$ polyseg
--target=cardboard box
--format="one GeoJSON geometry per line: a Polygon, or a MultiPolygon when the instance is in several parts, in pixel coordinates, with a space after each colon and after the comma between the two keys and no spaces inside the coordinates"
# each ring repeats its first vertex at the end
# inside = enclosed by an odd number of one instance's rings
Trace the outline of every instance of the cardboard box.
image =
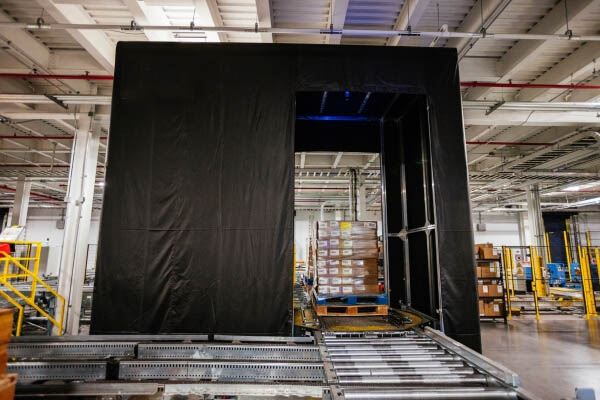
{"type": "Polygon", "coordinates": [[[503,296],[503,289],[502,285],[498,284],[488,284],[482,281],[478,281],[478,293],[479,297],[490,297],[503,296]]]}
{"type": "Polygon", "coordinates": [[[351,221],[317,221],[317,237],[319,240],[326,239],[345,239],[349,240],[362,239],[377,239],[377,222],[351,221]]]}
{"type": "Polygon", "coordinates": [[[370,249],[377,248],[377,239],[359,239],[355,240],[349,239],[343,239],[321,239],[317,240],[317,249],[370,249]]]}
{"type": "Polygon", "coordinates": [[[501,301],[494,301],[490,302],[486,302],[485,305],[485,316],[489,316],[500,317],[504,316],[504,314],[503,305],[501,301]]]}
{"type": "Polygon", "coordinates": [[[342,267],[364,268],[376,270],[377,268],[377,259],[375,258],[372,258],[368,259],[349,259],[341,260],[340,262],[342,267]]]}
{"type": "Polygon", "coordinates": [[[487,261],[485,262],[478,262],[477,271],[477,278],[499,278],[499,267],[497,262],[492,262],[487,261]]]}
{"type": "Polygon", "coordinates": [[[483,300],[479,300],[479,314],[480,316],[484,316],[486,312],[486,308],[485,303],[483,300]]]}
{"type": "Polygon", "coordinates": [[[483,244],[476,244],[475,247],[476,255],[481,259],[498,259],[500,258],[498,253],[496,248],[495,250],[492,243],[485,243],[483,244]]]}
{"type": "Polygon", "coordinates": [[[345,284],[341,283],[335,285],[331,284],[327,285],[319,285],[317,288],[317,293],[323,295],[330,295],[335,296],[339,295],[368,294],[379,294],[379,286],[376,284],[351,284],[349,283],[345,284]]]}
{"type": "Polygon", "coordinates": [[[325,259],[336,259],[340,260],[349,259],[366,259],[371,258],[376,259],[378,256],[378,251],[376,246],[375,248],[357,249],[336,248],[326,249],[317,249],[317,261],[325,259]]]}

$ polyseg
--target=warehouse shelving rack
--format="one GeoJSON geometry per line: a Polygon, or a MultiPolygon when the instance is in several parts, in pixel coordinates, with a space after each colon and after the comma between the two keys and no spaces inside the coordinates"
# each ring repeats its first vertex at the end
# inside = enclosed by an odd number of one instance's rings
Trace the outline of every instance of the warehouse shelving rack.
{"type": "Polygon", "coordinates": [[[484,281],[485,283],[492,284],[501,285],[502,289],[502,295],[494,296],[487,296],[479,299],[482,300],[489,300],[502,299],[502,316],[480,316],[480,321],[489,321],[502,320],[506,325],[507,319],[509,303],[507,306],[507,289],[505,277],[506,272],[503,265],[503,254],[498,258],[477,258],[476,260],[477,264],[482,263],[497,262],[498,264],[499,276],[483,278],[478,276],[477,279],[479,286],[479,281],[484,281]]]}

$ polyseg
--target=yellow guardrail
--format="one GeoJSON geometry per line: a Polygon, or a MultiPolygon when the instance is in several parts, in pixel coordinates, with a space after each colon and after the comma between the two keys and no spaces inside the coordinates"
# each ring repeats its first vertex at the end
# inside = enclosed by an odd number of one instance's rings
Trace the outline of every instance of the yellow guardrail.
{"type": "Polygon", "coordinates": [[[17,246],[27,246],[27,257],[14,257],[4,251],[0,250],[0,269],[4,263],[3,272],[0,273],[0,295],[17,308],[18,312],[18,317],[15,332],[15,336],[20,336],[23,319],[24,306],[18,303],[11,293],[15,295],[50,321],[58,330],[60,336],[63,332],[65,299],[49,285],[38,277],[40,258],[42,246],[42,242],[20,241],[2,241],[0,244],[11,244],[17,246]],[[35,301],[39,284],[42,286],[60,302],[60,318],[57,320],[36,304],[35,301]],[[30,294],[26,295],[13,285],[13,283],[20,284],[27,283],[31,280],[30,285],[30,294]],[[35,256],[31,256],[32,248],[35,247],[35,256]],[[33,261],[33,271],[29,268],[33,261]]]}

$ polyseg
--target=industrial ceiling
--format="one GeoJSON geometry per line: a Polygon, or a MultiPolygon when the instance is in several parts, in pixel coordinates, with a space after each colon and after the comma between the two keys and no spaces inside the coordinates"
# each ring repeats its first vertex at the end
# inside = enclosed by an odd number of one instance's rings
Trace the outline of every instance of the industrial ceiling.
{"type": "MultiPolygon", "coordinates": [[[[78,127],[79,116],[94,111],[93,128],[103,130],[97,174],[96,203],[100,205],[103,181],[115,48],[117,41],[243,42],[347,44],[360,45],[454,47],[458,50],[473,211],[506,211],[524,209],[526,187],[539,183],[544,209],[597,209],[600,195],[600,0],[302,0],[0,0],[0,206],[11,206],[17,178],[24,176],[33,181],[32,201],[41,206],[63,207],[66,193],[74,130],[78,127]],[[78,79],[67,79],[66,75],[76,75],[78,79]]],[[[297,198],[297,207],[310,209],[329,199],[348,199],[345,177],[349,167],[361,170],[366,183],[372,185],[373,208],[379,207],[377,185],[380,179],[377,154],[326,152],[296,154],[297,198]]]]}

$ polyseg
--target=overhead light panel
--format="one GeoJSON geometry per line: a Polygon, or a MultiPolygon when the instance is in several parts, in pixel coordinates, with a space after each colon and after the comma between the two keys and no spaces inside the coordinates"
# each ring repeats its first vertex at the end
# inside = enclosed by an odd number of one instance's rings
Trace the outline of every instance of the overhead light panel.
{"type": "Polygon", "coordinates": [[[207,37],[206,33],[202,31],[177,31],[173,33],[175,39],[191,41],[206,41],[207,37]]]}

